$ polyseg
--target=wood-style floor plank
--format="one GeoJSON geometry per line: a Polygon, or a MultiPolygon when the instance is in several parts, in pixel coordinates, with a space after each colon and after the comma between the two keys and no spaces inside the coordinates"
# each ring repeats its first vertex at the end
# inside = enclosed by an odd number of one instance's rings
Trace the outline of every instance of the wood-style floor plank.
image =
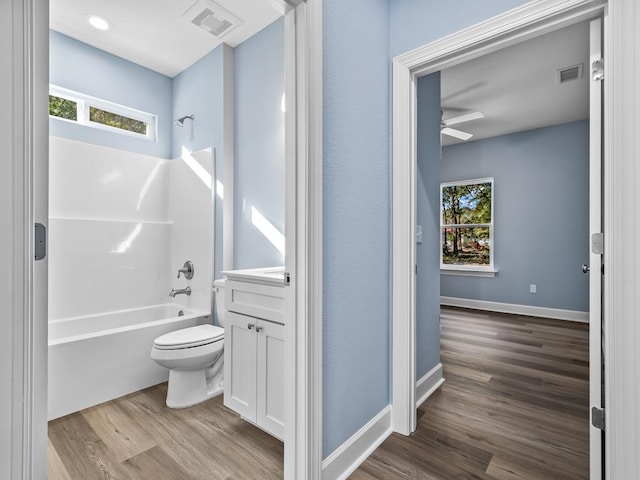
{"type": "Polygon", "coordinates": [[[283,475],[283,443],[245,421],[223,405],[222,395],[189,409],[170,409],[165,406],[166,384],[162,384],[50,422],[49,423],[49,448],[52,453],[48,472],[50,480],[121,480],[175,480],[281,479],[283,475]]]}
{"type": "Polygon", "coordinates": [[[354,480],[386,479],[393,480],[426,479],[541,480],[585,480],[589,478],[588,413],[588,336],[588,326],[584,324],[512,315],[443,307],[441,311],[441,355],[446,383],[418,409],[418,429],[409,437],[392,434],[350,478],[354,480]]]}
{"type": "Polygon", "coordinates": [[[168,480],[182,480],[190,477],[190,474],[186,471],[169,456],[165,452],[162,447],[155,446],[124,461],[121,465],[124,472],[128,480],[146,480],[160,478],[168,480]]]}
{"type": "Polygon", "coordinates": [[[52,443],[48,441],[47,456],[47,465],[48,477],[49,479],[64,480],[72,480],[69,476],[67,471],[52,443]]]}
{"type": "MultiPolygon", "coordinates": [[[[447,480],[470,479],[493,480],[588,480],[588,327],[584,324],[450,308],[442,308],[441,355],[446,382],[418,411],[418,429],[410,438],[393,434],[350,478],[357,480],[447,480]]],[[[175,410],[165,407],[166,384],[162,384],[51,422],[49,426],[49,479],[56,480],[126,479],[131,480],[174,480],[281,479],[283,474],[283,444],[244,420],[222,405],[222,396],[188,409],[175,410]]]]}
{"type": "Polygon", "coordinates": [[[82,412],[83,417],[107,446],[113,454],[113,459],[116,463],[120,463],[149,449],[156,445],[152,437],[140,427],[136,419],[128,415],[116,404],[109,404],[100,405],[82,412]]]}
{"type": "Polygon", "coordinates": [[[49,422],[49,438],[58,454],[68,476],[73,480],[77,479],[92,480],[123,480],[127,478],[122,475],[117,463],[112,460],[112,453],[79,412],[66,417],[49,422]]]}

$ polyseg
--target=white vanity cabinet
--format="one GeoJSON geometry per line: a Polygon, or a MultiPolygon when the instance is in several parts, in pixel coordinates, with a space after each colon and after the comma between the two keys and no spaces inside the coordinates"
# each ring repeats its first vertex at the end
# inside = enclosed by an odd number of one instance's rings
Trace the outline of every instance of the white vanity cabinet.
{"type": "Polygon", "coordinates": [[[224,404],[241,415],[245,419],[253,423],[274,436],[282,440],[284,436],[284,292],[282,283],[271,281],[256,283],[255,279],[233,276],[234,272],[224,272],[227,277],[225,292],[226,297],[224,371],[225,384],[224,395],[224,404]]]}

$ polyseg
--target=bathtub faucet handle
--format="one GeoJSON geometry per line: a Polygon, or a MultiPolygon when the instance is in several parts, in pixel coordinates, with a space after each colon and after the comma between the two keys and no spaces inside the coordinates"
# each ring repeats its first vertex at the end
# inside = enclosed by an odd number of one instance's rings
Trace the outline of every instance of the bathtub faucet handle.
{"type": "Polygon", "coordinates": [[[180,274],[184,274],[184,277],[188,280],[192,279],[194,275],[194,266],[192,262],[190,261],[186,261],[183,266],[183,268],[178,269],[178,273],[177,276],[178,280],[180,278],[180,274]]]}

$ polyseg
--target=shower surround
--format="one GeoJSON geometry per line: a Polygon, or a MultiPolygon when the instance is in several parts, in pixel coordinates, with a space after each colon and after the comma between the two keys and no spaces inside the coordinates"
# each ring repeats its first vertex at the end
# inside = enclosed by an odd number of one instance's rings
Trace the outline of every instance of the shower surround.
{"type": "Polygon", "coordinates": [[[214,215],[212,186],[215,182],[211,148],[192,154],[185,152],[180,159],[170,160],[54,137],[50,138],[49,297],[49,420],[167,380],[168,372],[151,360],[149,354],[155,337],[166,332],[202,323],[211,323],[213,268],[214,215]],[[187,259],[194,263],[196,273],[193,279],[176,278],[177,271],[187,259]],[[191,286],[192,295],[169,298],[170,289],[191,286]]]}

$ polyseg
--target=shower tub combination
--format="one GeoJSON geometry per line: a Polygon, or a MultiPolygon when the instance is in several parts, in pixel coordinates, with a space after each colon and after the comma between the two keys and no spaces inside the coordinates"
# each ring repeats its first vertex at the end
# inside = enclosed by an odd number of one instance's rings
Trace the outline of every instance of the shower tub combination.
{"type": "Polygon", "coordinates": [[[163,304],[152,306],[63,319],[49,322],[49,379],[48,420],[54,419],[163,382],[168,379],[168,370],[160,366],[150,358],[150,352],[155,338],[170,331],[211,322],[211,316],[207,312],[186,308],[177,304],[163,304]]]}

